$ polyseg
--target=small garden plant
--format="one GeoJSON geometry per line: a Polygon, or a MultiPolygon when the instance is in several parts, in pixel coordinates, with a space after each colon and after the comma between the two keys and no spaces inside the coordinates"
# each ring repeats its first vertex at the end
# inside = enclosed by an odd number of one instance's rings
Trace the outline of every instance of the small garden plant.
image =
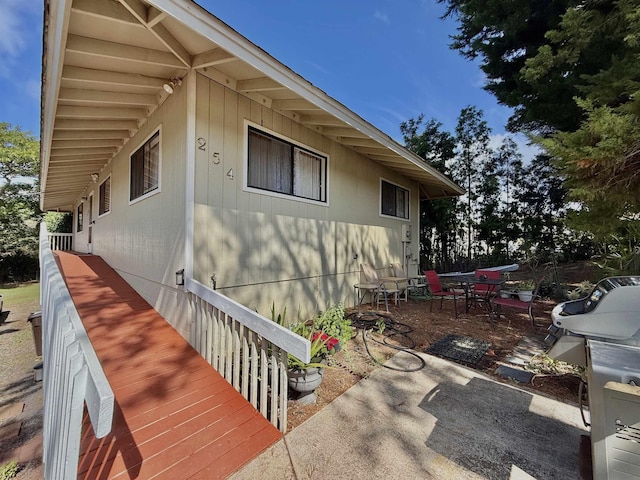
{"type": "Polygon", "coordinates": [[[16,477],[19,471],[19,467],[16,461],[12,461],[8,463],[0,466],[0,480],[10,480],[16,477]]]}
{"type": "Polygon", "coordinates": [[[329,307],[326,311],[321,312],[310,321],[301,321],[291,324],[287,324],[286,317],[286,306],[281,312],[277,312],[273,302],[271,309],[271,320],[310,340],[311,344],[311,363],[305,363],[292,355],[289,355],[289,368],[302,369],[313,367],[325,366],[322,362],[345,346],[351,338],[353,333],[350,319],[345,317],[345,309],[342,303],[329,307]]]}

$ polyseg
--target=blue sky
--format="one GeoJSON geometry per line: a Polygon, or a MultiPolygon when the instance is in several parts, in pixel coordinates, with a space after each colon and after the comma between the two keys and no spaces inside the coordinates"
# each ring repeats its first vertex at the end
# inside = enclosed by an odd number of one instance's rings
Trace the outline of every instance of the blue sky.
{"type": "MultiPolygon", "coordinates": [[[[401,140],[399,125],[402,121],[420,114],[440,120],[446,129],[453,131],[460,109],[471,104],[482,109],[497,141],[504,135],[504,125],[511,112],[508,108],[498,105],[494,97],[482,90],[484,78],[478,66],[448,48],[449,36],[455,32],[455,21],[439,19],[445,8],[432,0],[354,0],[349,2],[334,0],[314,1],[290,0],[199,0],[198,3],[243,35],[334,98],[397,140],[401,140]]],[[[0,121],[18,125],[39,137],[39,125],[42,22],[42,2],[34,0],[0,0],[0,121]]],[[[526,140],[519,137],[519,143],[524,147],[526,140]]]]}

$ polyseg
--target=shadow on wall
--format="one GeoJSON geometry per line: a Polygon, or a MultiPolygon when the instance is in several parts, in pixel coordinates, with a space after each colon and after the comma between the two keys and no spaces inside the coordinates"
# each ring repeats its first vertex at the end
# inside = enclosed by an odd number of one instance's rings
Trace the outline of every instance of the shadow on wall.
{"type": "Polygon", "coordinates": [[[215,273],[219,291],[267,316],[273,302],[281,310],[286,304],[288,312],[296,312],[300,309],[304,318],[341,301],[348,305],[353,305],[353,284],[360,280],[360,264],[367,261],[380,269],[401,258],[400,226],[396,229],[373,226],[366,226],[334,221],[254,212],[242,212],[196,205],[196,233],[194,243],[194,266],[196,280],[210,286],[209,277],[215,273]]]}

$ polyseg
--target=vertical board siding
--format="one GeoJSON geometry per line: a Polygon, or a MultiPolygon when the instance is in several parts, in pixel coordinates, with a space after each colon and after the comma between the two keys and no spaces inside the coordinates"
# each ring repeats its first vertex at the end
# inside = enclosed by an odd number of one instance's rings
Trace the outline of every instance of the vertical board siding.
{"type": "MultiPolygon", "coordinates": [[[[187,309],[186,298],[178,302],[175,281],[175,272],[184,267],[184,224],[185,212],[187,99],[185,84],[177,89],[148,119],[100,173],[100,181],[111,174],[111,209],[108,215],[98,216],[97,205],[99,183],[89,184],[85,196],[94,195],[93,253],[102,257],[181,333],[188,335],[188,328],[183,313],[187,309]],[[160,128],[161,167],[160,172],[160,188],[157,193],[134,203],[129,203],[129,185],[130,155],[142,145],[144,140],[160,128]]],[[[84,232],[76,236],[76,251],[85,251],[89,215],[86,202],[84,232]]]]}
{"type": "MultiPolygon", "coordinates": [[[[197,192],[194,260],[196,280],[208,285],[210,276],[216,275],[217,289],[260,312],[266,313],[274,301],[277,308],[301,313],[306,318],[317,310],[342,301],[349,306],[353,300],[353,284],[358,282],[360,263],[365,262],[381,267],[404,258],[401,231],[404,221],[381,217],[379,213],[380,178],[384,177],[401,185],[411,192],[411,221],[414,232],[418,231],[419,194],[416,183],[307,127],[214,81],[198,76],[198,132],[208,131],[207,143],[221,153],[221,163],[206,162],[208,183],[205,202],[203,192],[197,192]],[[243,190],[246,147],[246,120],[328,155],[328,206],[323,206],[288,198],[282,198],[243,190]],[[233,169],[233,179],[226,174],[233,169]],[[291,283],[301,283],[300,289],[291,283]]],[[[417,240],[412,247],[417,256],[417,240]]]]}

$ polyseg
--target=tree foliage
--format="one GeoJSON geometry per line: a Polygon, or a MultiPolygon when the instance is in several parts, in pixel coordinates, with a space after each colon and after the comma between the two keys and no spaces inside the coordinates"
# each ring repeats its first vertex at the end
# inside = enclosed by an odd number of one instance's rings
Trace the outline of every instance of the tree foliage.
{"type": "Polygon", "coordinates": [[[526,78],[523,70],[528,60],[536,56],[540,48],[548,43],[545,33],[558,27],[562,15],[568,7],[580,3],[574,0],[535,0],[523,1],[501,0],[437,0],[447,6],[445,16],[455,17],[459,20],[458,33],[453,36],[452,48],[457,50],[464,56],[471,59],[480,58],[481,67],[487,78],[485,89],[494,95],[500,103],[516,109],[508,124],[510,131],[529,130],[574,129],[579,123],[582,114],[571,98],[579,93],[575,81],[584,73],[596,73],[586,67],[572,73],[553,68],[535,81],[526,78]],[[545,88],[539,88],[546,82],[545,88]]]}
{"type": "MultiPolygon", "coordinates": [[[[447,269],[450,264],[456,242],[456,206],[458,201],[454,198],[448,199],[426,200],[421,202],[420,216],[420,235],[421,257],[425,259],[424,268],[434,265],[443,266],[447,269]]],[[[451,134],[442,129],[442,124],[434,119],[424,122],[424,116],[420,115],[417,119],[409,119],[400,125],[401,132],[406,146],[432,166],[447,176],[447,163],[455,156],[455,139],[451,134]],[[422,132],[418,131],[423,128],[422,132]]]]}
{"type": "Polygon", "coordinates": [[[483,178],[484,168],[490,155],[489,143],[491,130],[483,117],[483,111],[478,109],[474,106],[467,106],[461,110],[455,130],[455,138],[457,146],[457,159],[452,166],[452,175],[454,180],[467,189],[464,200],[463,217],[466,232],[467,242],[466,257],[472,258],[479,212],[478,201],[483,180],[489,180],[483,178]]]}
{"type": "Polygon", "coordinates": [[[424,200],[421,205],[421,228],[420,242],[423,267],[445,270],[473,268],[479,264],[494,264],[511,260],[520,260],[536,251],[554,251],[557,245],[564,245],[570,253],[574,248],[578,235],[564,227],[566,194],[560,177],[547,155],[541,155],[525,165],[516,143],[512,138],[506,137],[501,146],[494,151],[489,145],[489,132],[481,110],[467,106],[461,111],[455,135],[444,131],[441,124],[434,119],[424,122],[423,116],[402,123],[401,128],[406,146],[433,166],[467,188],[467,192],[463,197],[440,200],[424,200]]]}
{"type": "Polygon", "coordinates": [[[513,2],[505,0],[438,0],[447,6],[446,15],[456,16],[460,23],[452,46],[468,58],[479,57],[488,80],[485,88],[496,96],[498,101],[516,109],[508,125],[511,130],[522,130],[537,133],[536,139],[551,157],[569,192],[569,199],[578,205],[578,211],[568,216],[576,229],[586,229],[602,242],[625,243],[625,239],[637,238],[634,225],[640,212],[640,5],[637,0],[534,0],[526,2],[513,2]],[[626,234],[622,240],[616,229],[620,221],[624,222],[626,234]]]}
{"type": "Polygon", "coordinates": [[[39,143],[31,134],[9,124],[0,122],[0,260],[2,273],[0,281],[10,278],[22,279],[31,275],[33,267],[33,258],[37,258],[37,224],[40,217],[37,194],[38,190],[37,176],[39,169],[39,143]]]}

